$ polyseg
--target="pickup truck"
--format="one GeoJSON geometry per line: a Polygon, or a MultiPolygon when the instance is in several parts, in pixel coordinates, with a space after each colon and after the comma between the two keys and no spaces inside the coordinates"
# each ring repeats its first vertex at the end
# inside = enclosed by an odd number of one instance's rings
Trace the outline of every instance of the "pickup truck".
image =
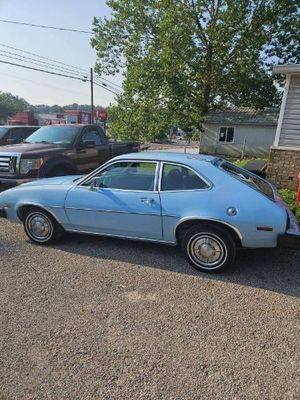
{"type": "Polygon", "coordinates": [[[37,130],[22,143],[13,145],[1,146],[0,151],[0,191],[31,181],[38,178],[88,173],[115,156],[127,153],[135,152],[139,151],[139,142],[112,142],[108,140],[100,126],[93,125],[65,124],[67,125],[51,125],[42,127],[37,130]]]}

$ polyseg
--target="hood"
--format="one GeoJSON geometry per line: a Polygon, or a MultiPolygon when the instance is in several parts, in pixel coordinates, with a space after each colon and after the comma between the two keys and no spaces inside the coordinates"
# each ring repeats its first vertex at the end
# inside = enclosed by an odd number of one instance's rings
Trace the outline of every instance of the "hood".
{"type": "Polygon", "coordinates": [[[34,144],[24,143],[20,143],[22,144],[18,144],[1,146],[0,150],[0,154],[5,155],[5,153],[14,154],[23,154],[34,155],[35,153],[39,156],[42,151],[42,153],[55,152],[59,152],[63,150],[67,149],[71,146],[65,145],[60,145],[50,144],[38,143],[34,144]]]}
{"type": "Polygon", "coordinates": [[[82,175],[69,175],[67,176],[60,176],[56,177],[39,179],[23,184],[22,186],[27,186],[46,185],[55,185],[72,184],[75,180],[79,180],[79,178],[82,178],[82,175]]]}
{"type": "Polygon", "coordinates": [[[38,179],[31,182],[25,183],[21,185],[16,187],[16,189],[24,187],[34,186],[55,185],[66,185],[68,186],[73,184],[75,180],[80,180],[78,179],[82,177],[82,175],[70,175],[66,176],[62,176],[49,178],[38,179]]]}

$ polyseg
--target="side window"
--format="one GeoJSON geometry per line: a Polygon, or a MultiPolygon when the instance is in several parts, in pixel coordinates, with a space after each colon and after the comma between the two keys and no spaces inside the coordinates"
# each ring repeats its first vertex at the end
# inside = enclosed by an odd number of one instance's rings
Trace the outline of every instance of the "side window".
{"type": "Polygon", "coordinates": [[[8,143],[18,143],[25,139],[29,136],[28,128],[24,127],[25,128],[14,128],[10,129],[6,139],[8,143]]]}
{"type": "Polygon", "coordinates": [[[154,185],[156,169],[156,162],[118,162],[109,166],[92,177],[83,184],[86,186],[95,185],[95,187],[103,188],[116,189],[131,190],[154,191],[154,185]]]}
{"type": "Polygon", "coordinates": [[[85,131],[82,136],[82,141],[83,143],[87,141],[91,141],[95,142],[96,146],[98,146],[102,144],[102,142],[101,138],[97,129],[94,129],[92,128],[85,131]]]}
{"type": "Polygon", "coordinates": [[[194,172],[188,168],[178,165],[168,164],[164,164],[163,169],[161,185],[161,191],[168,191],[191,190],[202,189],[206,189],[210,186],[204,181],[194,172]]]}
{"type": "Polygon", "coordinates": [[[234,128],[232,127],[220,127],[219,136],[219,142],[228,143],[232,143],[234,139],[234,128]]]}

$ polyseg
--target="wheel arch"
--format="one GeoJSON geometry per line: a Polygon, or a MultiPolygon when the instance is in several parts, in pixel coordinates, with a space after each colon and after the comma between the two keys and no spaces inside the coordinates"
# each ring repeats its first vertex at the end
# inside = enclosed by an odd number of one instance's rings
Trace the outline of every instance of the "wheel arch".
{"type": "Polygon", "coordinates": [[[56,158],[48,160],[43,164],[39,173],[40,178],[41,177],[47,177],[48,174],[53,170],[57,168],[64,168],[69,170],[70,174],[72,173],[76,173],[77,169],[75,165],[69,158],[65,157],[56,157],[56,158]]]}
{"type": "Polygon", "coordinates": [[[185,231],[193,226],[199,226],[199,224],[206,223],[212,224],[212,225],[221,227],[231,234],[235,241],[238,246],[242,247],[242,236],[240,232],[237,228],[226,222],[221,220],[205,218],[192,217],[188,217],[179,221],[176,225],[174,229],[175,239],[177,243],[181,243],[185,231]]]}
{"type": "Polygon", "coordinates": [[[26,211],[32,208],[36,208],[42,210],[40,211],[45,211],[52,216],[55,220],[55,221],[61,225],[61,223],[57,217],[49,208],[42,205],[38,203],[25,203],[19,205],[16,210],[17,215],[20,221],[23,222],[24,216],[26,211]]]}

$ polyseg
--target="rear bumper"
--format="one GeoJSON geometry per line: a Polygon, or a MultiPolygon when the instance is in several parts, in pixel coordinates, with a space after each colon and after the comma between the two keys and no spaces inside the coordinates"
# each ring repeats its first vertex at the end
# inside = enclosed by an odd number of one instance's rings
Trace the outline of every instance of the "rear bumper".
{"type": "Polygon", "coordinates": [[[278,239],[277,243],[278,247],[292,249],[296,250],[300,250],[300,231],[296,232],[298,233],[286,233],[284,234],[279,236],[278,239]]]}
{"type": "Polygon", "coordinates": [[[7,218],[7,216],[4,208],[0,208],[0,218],[7,218]]]}
{"type": "Polygon", "coordinates": [[[23,183],[26,183],[31,181],[34,179],[21,179],[5,178],[1,178],[0,176],[0,192],[17,186],[23,183]]]}

